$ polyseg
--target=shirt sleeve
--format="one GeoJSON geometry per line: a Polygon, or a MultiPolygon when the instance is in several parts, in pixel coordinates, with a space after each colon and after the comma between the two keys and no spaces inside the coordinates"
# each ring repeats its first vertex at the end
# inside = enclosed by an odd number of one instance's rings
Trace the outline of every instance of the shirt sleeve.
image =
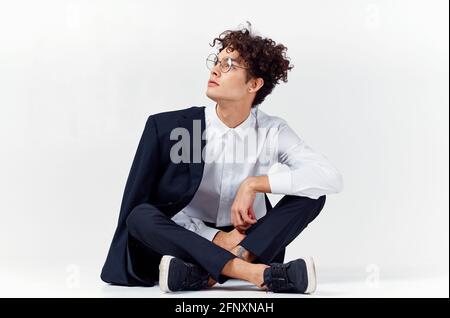
{"type": "Polygon", "coordinates": [[[343,188],[343,178],[340,172],[330,162],[327,157],[315,151],[301,139],[286,122],[278,132],[277,136],[276,151],[279,163],[286,165],[289,168],[285,171],[269,173],[268,176],[271,192],[277,194],[304,196],[316,199],[323,195],[341,192],[343,188]]]}
{"type": "Polygon", "coordinates": [[[197,218],[191,217],[186,214],[182,211],[179,211],[176,215],[172,217],[172,220],[179,225],[189,230],[194,232],[212,242],[215,236],[220,230],[205,225],[203,221],[197,218]]]}

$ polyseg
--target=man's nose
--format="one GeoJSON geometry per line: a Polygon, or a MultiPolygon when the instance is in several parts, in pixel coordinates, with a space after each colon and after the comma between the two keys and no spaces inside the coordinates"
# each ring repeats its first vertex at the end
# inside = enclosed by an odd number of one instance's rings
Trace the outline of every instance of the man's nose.
{"type": "Polygon", "coordinates": [[[217,77],[221,76],[220,75],[220,64],[218,64],[214,66],[211,70],[211,74],[215,75],[217,77]]]}

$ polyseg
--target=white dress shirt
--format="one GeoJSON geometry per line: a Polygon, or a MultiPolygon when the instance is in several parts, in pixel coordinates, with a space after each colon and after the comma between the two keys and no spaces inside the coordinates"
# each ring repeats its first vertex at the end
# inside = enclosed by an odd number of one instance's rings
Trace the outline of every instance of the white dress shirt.
{"type": "MultiPolygon", "coordinates": [[[[342,175],[328,160],[325,156],[314,151],[292,130],[285,120],[265,113],[257,106],[251,109],[251,113],[241,124],[234,128],[227,127],[219,118],[216,111],[216,105],[212,105],[205,108],[205,132],[206,144],[204,152],[204,159],[205,163],[202,179],[198,189],[190,203],[172,218],[174,222],[212,241],[219,230],[206,226],[203,221],[214,223],[218,226],[224,226],[231,225],[231,207],[240,185],[243,180],[250,176],[268,175],[271,192],[277,194],[304,196],[316,199],[323,195],[342,191],[343,185],[342,175]],[[271,167],[278,163],[284,164],[286,170],[272,172],[271,167]]],[[[267,214],[264,193],[257,193],[253,206],[257,220],[267,214]]]]}

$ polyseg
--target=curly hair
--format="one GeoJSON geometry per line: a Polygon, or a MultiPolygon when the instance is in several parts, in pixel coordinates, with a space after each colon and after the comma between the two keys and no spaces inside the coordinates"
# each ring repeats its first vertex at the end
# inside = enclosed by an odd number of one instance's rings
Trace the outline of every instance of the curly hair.
{"type": "Polygon", "coordinates": [[[286,56],[286,52],[287,48],[282,44],[278,44],[270,38],[262,38],[261,36],[253,34],[251,30],[251,23],[247,21],[248,27],[245,27],[240,30],[227,30],[221,33],[218,37],[214,38],[213,43],[209,45],[214,48],[218,40],[218,50],[219,52],[226,48],[231,51],[237,50],[239,54],[239,61],[248,67],[247,71],[246,82],[253,78],[262,78],[264,82],[263,86],[258,90],[252,104],[252,108],[260,104],[264,101],[265,97],[271,93],[274,88],[280,81],[287,82],[287,72],[294,67],[286,56]]]}

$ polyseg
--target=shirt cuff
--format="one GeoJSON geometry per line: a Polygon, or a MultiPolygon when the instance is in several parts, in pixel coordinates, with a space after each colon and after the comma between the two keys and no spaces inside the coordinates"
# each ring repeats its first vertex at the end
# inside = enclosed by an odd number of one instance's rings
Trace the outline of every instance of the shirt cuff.
{"type": "Polygon", "coordinates": [[[292,172],[290,171],[281,171],[279,172],[270,173],[268,174],[269,184],[271,189],[271,193],[276,194],[291,194],[292,190],[292,172]]]}
{"type": "Polygon", "coordinates": [[[201,236],[212,242],[215,236],[220,230],[210,227],[203,223],[201,224],[203,225],[199,226],[197,233],[201,236]]]}

